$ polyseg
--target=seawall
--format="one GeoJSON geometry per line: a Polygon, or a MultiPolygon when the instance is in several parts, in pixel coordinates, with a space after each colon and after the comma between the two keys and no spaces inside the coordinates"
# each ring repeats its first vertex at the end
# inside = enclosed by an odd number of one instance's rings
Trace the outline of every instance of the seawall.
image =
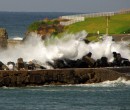
{"type": "Polygon", "coordinates": [[[98,69],[91,68],[81,69],[77,68],[79,69],[64,69],[46,70],[28,71],[0,71],[0,87],[4,86],[11,87],[19,87],[32,86],[49,85],[57,85],[74,84],[80,84],[95,83],[104,82],[102,81],[110,80],[110,81],[118,79],[120,77],[124,77],[127,79],[125,80],[130,80],[130,76],[124,75],[126,74],[121,73],[108,69],[96,68],[98,69]]]}

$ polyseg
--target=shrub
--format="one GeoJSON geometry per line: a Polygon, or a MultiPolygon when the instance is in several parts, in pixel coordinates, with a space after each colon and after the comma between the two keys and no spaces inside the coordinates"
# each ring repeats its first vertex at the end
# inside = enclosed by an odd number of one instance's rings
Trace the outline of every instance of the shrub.
{"type": "Polygon", "coordinates": [[[37,21],[33,23],[28,27],[29,32],[30,31],[34,31],[38,30],[39,26],[40,28],[41,26],[47,24],[43,21],[37,21]]]}

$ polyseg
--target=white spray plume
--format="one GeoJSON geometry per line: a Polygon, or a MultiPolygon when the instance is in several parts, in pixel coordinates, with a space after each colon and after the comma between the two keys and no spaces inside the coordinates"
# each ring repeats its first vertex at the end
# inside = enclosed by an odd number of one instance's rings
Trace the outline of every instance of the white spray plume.
{"type": "Polygon", "coordinates": [[[44,64],[47,62],[45,61],[53,61],[53,59],[64,58],[75,59],[79,59],[83,56],[89,52],[92,52],[92,56],[95,60],[100,58],[103,56],[104,56],[108,57],[109,61],[112,61],[113,55],[112,57],[112,52],[117,52],[121,53],[122,57],[127,58],[130,60],[130,55],[129,57],[130,52],[127,46],[127,43],[125,42],[121,42],[115,43],[117,42],[112,41],[112,37],[108,36],[104,36],[104,37],[103,41],[97,42],[92,42],[88,44],[86,44],[83,40],[87,35],[88,34],[84,31],[81,32],[76,34],[66,34],[61,38],[50,38],[47,40],[51,43],[46,44],[46,42],[41,40],[41,37],[36,34],[32,34],[32,36],[28,37],[27,41],[24,44],[16,46],[17,47],[10,47],[6,50],[2,51],[1,49],[0,52],[0,60],[6,64],[8,61],[12,61],[16,62],[18,58],[22,57],[25,60],[23,61],[27,61],[27,62],[34,59],[44,64]]]}

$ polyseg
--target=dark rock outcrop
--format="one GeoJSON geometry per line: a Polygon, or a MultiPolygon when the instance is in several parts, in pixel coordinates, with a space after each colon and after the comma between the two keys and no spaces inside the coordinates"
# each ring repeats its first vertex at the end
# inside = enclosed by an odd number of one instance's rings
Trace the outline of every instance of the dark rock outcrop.
{"type": "Polygon", "coordinates": [[[0,28],[0,48],[7,48],[7,43],[8,35],[6,29],[2,28],[0,28]]]}
{"type": "Polygon", "coordinates": [[[28,27],[28,32],[27,30],[26,37],[25,36],[24,41],[30,37],[32,33],[37,33],[39,36],[40,34],[40,36],[43,40],[53,35],[58,35],[58,34],[63,32],[64,30],[64,26],[60,25],[61,18],[60,20],[60,18],[54,19],[50,19],[46,18],[44,20],[38,21],[37,21],[33,23],[28,27]]]}
{"type": "Polygon", "coordinates": [[[124,76],[126,75],[109,69],[103,69],[99,68],[97,69],[89,68],[87,69],[64,69],[46,70],[28,71],[0,71],[0,87],[4,86],[11,87],[17,87],[30,86],[35,85],[33,86],[40,85],[57,85],[74,84],[80,84],[95,83],[104,82],[102,81],[110,80],[110,81],[118,79],[120,77],[125,77],[128,81],[130,78],[130,76],[124,76]]]}

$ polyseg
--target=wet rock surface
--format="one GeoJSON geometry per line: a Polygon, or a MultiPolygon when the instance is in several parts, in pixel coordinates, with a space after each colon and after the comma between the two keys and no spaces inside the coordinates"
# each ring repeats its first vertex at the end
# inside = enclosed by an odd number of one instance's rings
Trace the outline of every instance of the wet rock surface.
{"type": "Polygon", "coordinates": [[[126,74],[121,73],[108,69],[96,68],[98,69],[91,68],[83,69],[77,68],[79,69],[64,69],[46,70],[28,71],[0,71],[0,87],[4,86],[11,87],[19,87],[32,86],[49,85],[58,85],[75,84],[80,84],[95,83],[99,83],[107,80],[111,80],[110,81],[118,79],[120,77],[125,77],[128,81],[130,78],[130,76],[124,75],[126,74]]]}
{"type": "Polygon", "coordinates": [[[8,35],[6,29],[2,28],[0,28],[0,48],[7,48],[7,43],[8,35]]]}

